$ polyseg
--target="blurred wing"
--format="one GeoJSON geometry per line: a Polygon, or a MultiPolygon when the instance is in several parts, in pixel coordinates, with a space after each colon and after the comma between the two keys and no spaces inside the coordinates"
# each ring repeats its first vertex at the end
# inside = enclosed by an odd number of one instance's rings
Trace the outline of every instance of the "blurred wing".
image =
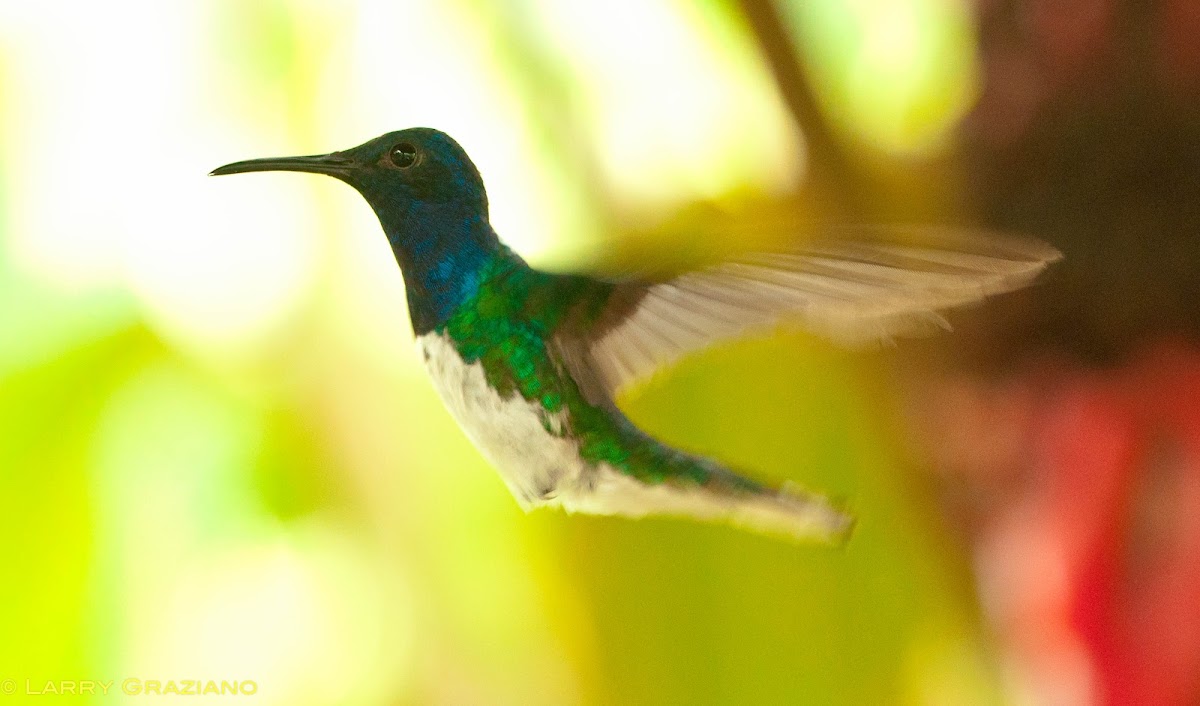
{"type": "Polygon", "coordinates": [[[886,228],[855,232],[856,238],[817,242],[787,253],[749,255],[657,282],[633,281],[616,284],[597,317],[564,346],[569,366],[583,379],[590,397],[610,396],[613,392],[690,353],[720,341],[788,325],[805,329],[850,346],[949,327],[939,312],[1026,285],[1061,254],[1039,241],[947,231],[921,231],[919,243],[882,241],[886,228]]]}

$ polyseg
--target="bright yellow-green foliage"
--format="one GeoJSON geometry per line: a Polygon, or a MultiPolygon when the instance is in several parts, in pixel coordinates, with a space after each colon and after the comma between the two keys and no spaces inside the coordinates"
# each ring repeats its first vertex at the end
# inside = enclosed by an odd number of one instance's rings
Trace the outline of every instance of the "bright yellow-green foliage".
{"type": "MultiPolygon", "coordinates": [[[[0,549],[0,703],[88,706],[143,702],[137,697],[5,695],[5,683],[137,679],[257,679],[260,693],[236,701],[254,706],[725,704],[995,704],[998,683],[977,618],[966,550],[947,532],[896,414],[898,390],[873,357],[854,357],[804,337],[746,343],[696,356],[620,403],[634,423],[673,444],[849,499],[860,525],[843,551],[799,546],[724,527],[673,519],[628,520],[519,511],[506,488],[445,411],[412,350],[401,277],[372,214],[346,186],[319,177],[264,175],[237,182],[204,178],[218,164],[251,156],[319,153],[407,125],[438,126],[463,143],[487,180],[493,224],[521,254],[579,268],[625,208],[664,210],[695,199],[789,190],[800,177],[799,139],[735,3],[658,0],[594,3],[390,0],[0,3],[0,549]]],[[[871,125],[843,107],[870,105],[888,86],[860,71],[834,89],[862,94],[828,113],[843,135],[871,125]]],[[[825,31],[822,54],[847,67],[859,65],[855,44],[825,31]]],[[[919,118],[965,88],[941,85],[898,119],[919,118]]],[[[936,0],[855,0],[863,19],[877,6],[936,4],[936,0]]]]}

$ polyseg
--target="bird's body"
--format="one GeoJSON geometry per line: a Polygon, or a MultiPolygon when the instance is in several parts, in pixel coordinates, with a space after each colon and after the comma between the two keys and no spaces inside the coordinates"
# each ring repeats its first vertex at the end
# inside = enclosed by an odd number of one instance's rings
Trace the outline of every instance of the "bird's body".
{"type": "Polygon", "coordinates": [[[611,401],[589,401],[569,365],[561,336],[577,326],[587,327],[615,290],[615,286],[581,277],[543,273],[532,269],[502,246],[479,272],[474,296],[456,306],[445,320],[417,336],[417,347],[440,397],[477,448],[495,466],[519,504],[526,509],[542,505],[560,506],[570,511],[633,516],[667,512],[705,516],[727,515],[744,523],[768,525],[776,513],[801,532],[809,525],[823,533],[846,520],[814,497],[802,500],[798,490],[783,497],[708,460],[671,448],[637,429],[611,401]],[[757,501],[733,508],[727,500],[740,493],[757,501]]]}
{"type": "Polygon", "coordinates": [[[718,340],[792,321],[837,338],[877,338],[942,322],[936,310],[1023,285],[1057,255],[1043,245],[974,243],[964,250],[856,242],[828,243],[792,253],[748,258],[661,280],[606,281],[588,276],[539,272],[502,244],[489,223],[482,180],[462,148],[437,130],[417,128],[388,134],[350,150],[325,156],[240,162],[215,170],[215,174],[278,169],[332,174],[358,189],[375,209],[405,277],[409,309],[419,353],[443,402],[476,446],[497,469],[521,507],[556,505],[572,511],[633,516],[661,513],[716,518],[797,537],[837,538],[849,528],[851,519],[821,497],[793,488],[775,489],[752,480],[717,462],[664,445],[633,425],[613,403],[614,390],[658,366],[718,340]]]}

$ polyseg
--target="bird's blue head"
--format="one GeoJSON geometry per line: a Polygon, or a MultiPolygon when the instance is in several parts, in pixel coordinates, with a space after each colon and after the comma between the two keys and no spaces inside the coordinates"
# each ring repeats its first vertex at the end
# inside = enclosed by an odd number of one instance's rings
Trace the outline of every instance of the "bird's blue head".
{"type": "Polygon", "coordinates": [[[430,128],[413,128],[391,132],[353,148],[324,155],[259,159],[231,163],[212,171],[212,176],[259,171],[294,171],[325,174],[345,182],[361,193],[377,214],[405,276],[414,327],[419,334],[434,327],[478,290],[480,273],[488,258],[500,249],[499,242],[488,221],[488,203],[481,176],[464,150],[448,135],[430,128]]]}
{"type": "Polygon", "coordinates": [[[482,180],[477,169],[461,146],[446,134],[432,128],[411,128],[385,134],[351,149],[320,155],[247,160],[222,166],[211,173],[217,175],[262,171],[296,171],[329,175],[348,183],[360,192],[378,214],[386,230],[402,229],[401,219],[426,209],[470,213],[487,219],[487,199],[482,180]]]}

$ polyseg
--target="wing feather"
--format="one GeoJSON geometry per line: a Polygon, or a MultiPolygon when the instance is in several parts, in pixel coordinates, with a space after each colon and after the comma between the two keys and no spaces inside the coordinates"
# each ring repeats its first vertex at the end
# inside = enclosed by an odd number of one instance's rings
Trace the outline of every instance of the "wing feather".
{"type": "Polygon", "coordinates": [[[598,401],[688,354],[724,340],[788,326],[803,328],[850,346],[949,328],[940,312],[1025,286],[1061,254],[1036,240],[939,230],[905,230],[906,241],[890,240],[895,231],[872,228],[847,237],[816,242],[788,253],[755,253],[655,281],[643,279],[616,283],[599,318],[563,331],[558,340],[577,379],[584,380],[588,396],[598,401]]]}

